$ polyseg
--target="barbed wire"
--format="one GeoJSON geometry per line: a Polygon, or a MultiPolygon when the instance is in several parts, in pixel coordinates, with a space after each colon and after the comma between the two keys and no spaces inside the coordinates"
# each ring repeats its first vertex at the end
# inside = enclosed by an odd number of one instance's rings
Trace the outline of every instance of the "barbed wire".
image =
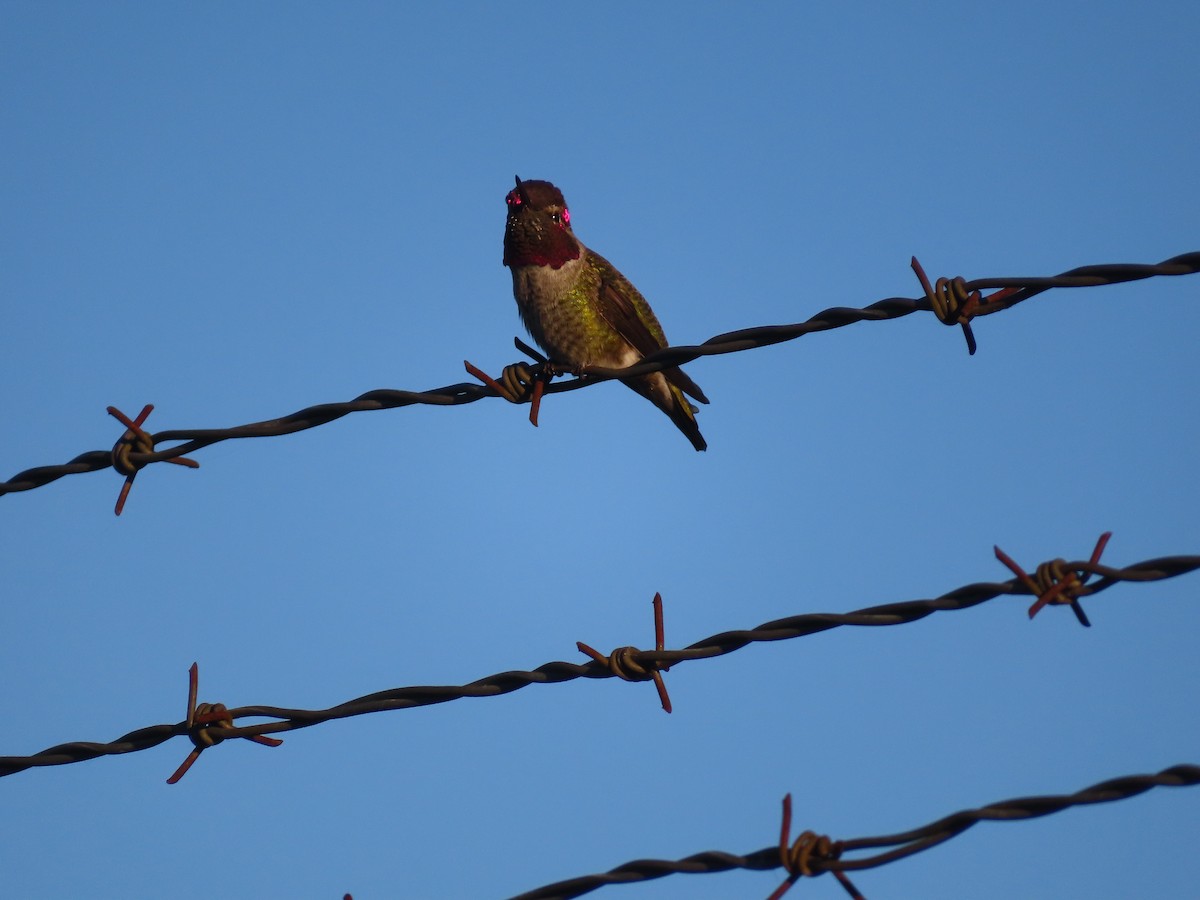
{"type": "MultiPolygon", "coordinates": [[[[659,371],[704,357],[746,351],[793,340],[808,334],[844,327],[859,322],[897,319],[918,312],[933,311],[944,324],[963,326],[971,353],[975,350],[969,322],[974,318],[1000,312],[1051,289],[1110,285],[1156,277],[1200,273],[1200,251],[1191,251],[1154,264],[1107,264],[1084,266],[1049,277],[980,278],[970,281],[941,278],[933,288],[914,258],[913,262],[926,294],[921,298],[888,297],[862,308],[831,307],[798,324],[751,327],[718,335],[699,345],[671,346],[646,357],[626,370],[584,366],[572,379],[547,385],[538,377],[538,393],[562,393],[619,378],[659,371]],[[997,293],[984,298],[980,291],[999,288],[997,293]]],[[[153,462],[176,461],[196,467],[182,457],[217,443],[233,439],[283,436],[327,424],[355,412],[401,408],[413,405],[457,406],[500,395],[519,403],[532,399],[527,395],[512,396],[500,386],[464,382],[423,391],[384,389],[369,391],[349,401],[313,405],[282,417],[228,428],[208,429],[172,429],[150,434],[140,428],[153,406],[147,406],[135,421],[112,407],[108,408],[127,428],[112,450],[84,451],[66,463],[25,469],[0,484],[0,495],[36,489],[66,476],[113,468],[127,477],[121,502],[138,470],[153,462]],[[183,442],[159,451],[157,444],[176,442],[183,442]]],[[[545,371],[540,363],[532,367],[516,364],[523,372],[539,375],[545,371]]]]}
{"type": "MultiPolygon", "coordinates": [[[[1092,561],[1055,561],[1038,566],[1038,572],[1058,573],[1036,584],[1023,574],[1004,582],[978,582],[961,587],[935,598],[895,602],[844,613],[807,613],[770,621],[751,629],[721,632],[678,650],[622,648],[585,663],[553,661],[531,670],[506,671],[458,686],[408,686],[376,692],[324,709],[303,709],[261,705],[227,708],[221,704],[198,704],[195,666],[191,675],[186,719],[178,723],[154,725],[132,731],[110,742],[73,742],[60,744],[28,756],[0,756],[0,777],[37,767],[73,764],[98,757],[147,750],[175,737],[188,736],[196,747],[193,755],[172,779],[176,780],[200,751],[228,739],[261,737],[364,714],[432,705],[470,697],[491,697],[509,693],[535,684],[555,684],[582,678],[596,679],[618,677],[628,680],[649,680],[677,663],[723,656],[755,643],[794,639],[845,626],[889,626],[915,622],[937,612],[965,610],[1008,594],[1038,597],[1031,614],[1047,603],[1075,605],[1080,597],[1095,595],[1121,582],[1149,582],[1172,578],[1200,569],[1200,554],[1160,557],[1119,568],[1092,561]],[[245,718],[266,718],[274,721],[237,726],[234,721],[245,718]]],[[[655,645],[662,646],[660,624],[655,645]]]]}
{"type": "MultiPolygon", "coordinates": [[[[646,881],[678,873],[718,873],[736,869],[759,870],[788,869],[788,880],[771,897],[778,898],[797,878],[831,872],[837,874],[877,867],[922,852],[958,835],[982,821],[1020,821],[1049,815],[1072,807],[1128,799],[1157,787],[1180,787],[1200,785],[1200,766],[1182,763],[1153,774],[1132,775],[1108,780],[1071,794],[1023,797],[958,812],[918,828],[897,834],[837,841],[807,831],[793,844],[789,845],[790,798],[785,799],[784,828],[780,843],[742,856],[713,850],[676,860],[638,859],[602,873],[565,880],[515,896],[509,900],[568,900],[607,885],[646,881]],[[847,859],[844,854],[884,847],[895,849],[856,859],[847,859]]],[[[861,897],[846,880],[840,879],[851,896],[861,897]]]]}

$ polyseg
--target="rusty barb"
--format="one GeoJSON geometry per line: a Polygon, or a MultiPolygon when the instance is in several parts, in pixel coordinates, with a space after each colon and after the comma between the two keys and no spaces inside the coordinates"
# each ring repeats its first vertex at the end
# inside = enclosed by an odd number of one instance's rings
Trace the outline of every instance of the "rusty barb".
{"type": "Polygon", "coordinates": [[[547,385],[560,371],[545,357],[518,337],[514,337],[514,345],[536,361],[532,366],[522,361],[504,367],[499,382],[465,359],[464,366],[469,373],[509,402],[517,404],[531,402],[529,418],[531,424],[537,428],[541,400],[547,385]]]}
{"type": "MultiPolygon", "coordinates": [[[[153,404],[146,404],[135,420],[131,419],[113,405],[106,408],[108,413],[126,426],[126,430],[114,446],[112,452],[112,467],[119,473],[126,477],[114,509],[115,515],[120,516],[136,476],[146,462],[133,460],[132,453],[154,453],[154,438],[141,427],[154,409],[153,404]]],[[[163,461],[195,469],[199,467],[199,463],[181,456],[163,461]]]]}
{"type": "Polygon", "coordinates": [[[801,877],[814,877],[831,870],[841,885],[854,900],[866,900],[845,874],[835,866],[843,850],[843,842],[832,842],[829,837],[807,830],[801,833],[794,842],[790,842],[792,815],[792,798],[790,792],[784,797],[779,849],[780,864],[789,873],[787,879],[770,896],[767,900],[780,900],[801,877]]]}
{"type": "MultiPolygon", "coordinates": [[[[1011,570],[1038,600],[1029,608],[1028,614],[1031,619],[1045,606],[1051,604],[1069,605],[1081,624],[1090,628],[1090,622],[1079,603],[1080,593],[1093,572],[1072,566],[1061,558],[1042,563],[1037,568],[1033,577],[1029,576],[1016,562],[996,545],[994,551],[996,558],[1011,570]]],[[[1091,568],[1096,566],[1113,532],[1105,532],[1099,537],[1088,564],[1091,568]]]]}
{"type": "MultiPolygon", "coordinates": [[[[221,732],[225,729],[234,727],[232,715],[224,704],[197,703],[198,687],[198,664],[194,662],[189,670],[189,689],[186,722],[188,735],[195,747],[166,783],[175,784],[184,776],[205,749],[220,743],[227,738],[221,732]]],[[[279,747],[284,741],[262,735],[250,735],[245,738],[269,747],[279,747]]]]}
{"type": "Polygon", "coordinates": [[[966,280],[960,276],[950,279],[943,277],[937,279],[935,286],[931,286],[929,279],[917,258],[912,256],[911,265],[935,314],[942,323],[949,326],[961,325],[970,355],[975,355],[977,347],[971,326],[970,320],[981,312],[981,307],[989,303],[997,303],[1017,293],[1018,287],[1007,287],[984,298],[979,290],[968,290],[966,280]]]}
{"type": "MultiPolygon", "coordinates": [[[[607,657],[585,643],[577,642],[577,648],[597,662],[602,664],[613,674],[626,681],[645,681],[652,680],[655,684],[662,708],[668,714],[672,712],[672,705],[661,673],[669,669],[669,665],[656,661],[646,665],[639,659],[643,651],[631,646],[619,647],[607,657]]],[[[655,652],[662,652],[665,648],[663,608],[661,594],[656,593],[652,602],[654,613],[655,635],[655,652]]]]}

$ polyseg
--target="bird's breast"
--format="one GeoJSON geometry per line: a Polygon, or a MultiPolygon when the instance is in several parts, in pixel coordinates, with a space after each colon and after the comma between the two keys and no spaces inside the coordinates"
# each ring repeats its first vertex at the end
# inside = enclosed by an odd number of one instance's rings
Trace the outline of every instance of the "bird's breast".
{"type": "Polygon", "coordinates": [[[557,362],[571,366],[589,365],[599,361],[612,337],[596,308],[595,300],[599,284],[583,259],[569,261],[558,269],[548,266],[520,266],[511,268],[514,293],[522,319],[534,340],[557,362]]]}

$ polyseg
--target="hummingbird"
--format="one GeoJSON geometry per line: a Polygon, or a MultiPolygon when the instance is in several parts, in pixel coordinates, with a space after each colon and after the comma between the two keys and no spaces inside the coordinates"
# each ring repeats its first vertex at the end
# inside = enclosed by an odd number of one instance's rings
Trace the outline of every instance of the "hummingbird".
{"type": "MultiPolygon", "coordinates": [[[[645,356],[668,346],[662,327],[643,295],[608,260],[586,247],[573,233],[570,214],[561,190],[548,181],[520,179],[518,175],[515,188],[508,193],[503,264],[511,269],[514,294],[522,321],[535,341],[548,353],[552,363],[573,369],[591,365],[621,369],[636,363],[645,356]]],[[[695,418],[696,409],[685,399],[685,394],[704,404],[709,402],[698,385],[677,366],[659,372],[622,379],[623,383],[662,409],[699,452],[707,449],[695,418]]]]}

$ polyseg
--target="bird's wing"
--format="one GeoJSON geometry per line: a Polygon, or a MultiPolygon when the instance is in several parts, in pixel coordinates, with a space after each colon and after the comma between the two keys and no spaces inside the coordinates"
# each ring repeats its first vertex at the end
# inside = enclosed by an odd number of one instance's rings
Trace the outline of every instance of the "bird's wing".
{"type": "MultiPolygon", "coordinates": [[[[644,357],[668,346],[663,330],[649,304],[635,287],[603,257],[589,249],[591,260],[601,278],[598,296],[598,312],[611,327],[644,357]]],[[[663,371],[667,378],[687,394],[703,404],[709,401],[697,384],[677,366],[663,371]]]]}
{"type": "Polygon", "coordinates": [[[591,261],[599,277],[598,311],[610,327],[644,356],[661,349],[668,345],[661,327],[649,305],[633,285],[603,257],[589,250],[591,261]]]}

